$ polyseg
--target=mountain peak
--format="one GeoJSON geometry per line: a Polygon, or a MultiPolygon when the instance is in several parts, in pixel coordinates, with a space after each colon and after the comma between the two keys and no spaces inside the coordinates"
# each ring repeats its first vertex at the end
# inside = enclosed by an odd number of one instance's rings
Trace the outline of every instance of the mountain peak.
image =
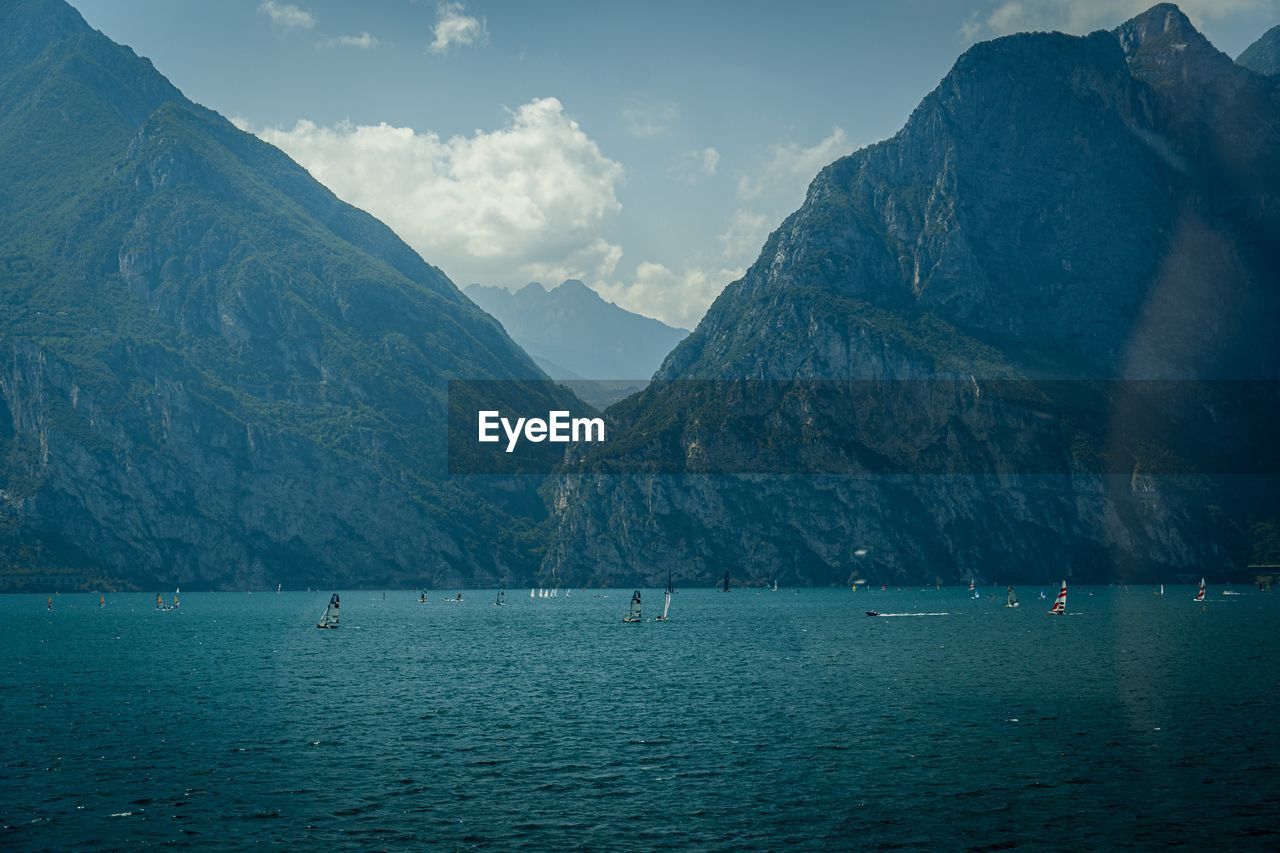
{"type": "Polygon", "coordinates": [[[1113,31],[1124,51],[1134,74],[1152,85],[1163,87],[1178,85],[1193,77],[1210,77],[1213,72],[1231,64],[1230,58],[1216,49],[1175,4],[1161,3],[1122,24],[1113,31]]]}
{"type": "Polygon", "coordinates": [[[580,280],[574,279],[566,279],[554,290],[562,296],[582,297],[591,298],[603,301],[597,292],[580,280]]]}
{"type": "Polygon", "coordinates": [[[9,63],[15,64],[31,60],[40,55],[49,45],[92,30],[79,12],[63,0],[6,0],[0,6],[0,55],[9,63]]]}
{"type": "Polygon", "coordinates": [[[1239,65],[1264,76],[1280,76],[1280,24],[1271,28],[1240,54],[1235,62],[1239,65]]]}

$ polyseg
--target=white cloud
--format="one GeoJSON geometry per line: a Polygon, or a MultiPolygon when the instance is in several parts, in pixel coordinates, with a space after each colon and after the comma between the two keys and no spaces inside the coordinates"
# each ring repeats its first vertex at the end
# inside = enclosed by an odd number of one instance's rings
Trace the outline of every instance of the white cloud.
{"type": "Polygon", "coordinates": [[[311,13],[291,3],[279,3],[274,0],[265,0],[258,6],[258,13],[270,17],[273,24],[283,29],[312,29],[315,24],[315,18],[311,13]]]}
{"type": "Polygon", "coordinates": [[[766,215],[749,210],[739,209],[734,214],[726,231],[720,234],[718,238],[722,246],[722,256],[727,260],[746,265],[757,255],[770,231],[771,221],[766,215]]]}
{"type": "Polygon", "coordinates": [[[744,272],[742,268],[707,268],[691,265],[675,271],[660,263],[643,262],[637,265],[635,272],[629,281],[599,281],[594,283],[595,289],[605,298],[629,310],[660,319],[669,324],[689,328],[695,326],[711,303],[727,284],[741,277],[744,272]]]}
{"type": "Polygon", "coordinates": [[[668,126],[679,117],[679,109],[675,103],[668,101],[647,102],[633,101],[626,106],[622,112],[625,128],[629,134],[642,138],[652,138],[664,135],[668,132],[668,126]]]}
{"type": "MultiPolygon", "coordinates": [[[[964,41],[1030,31],[1058,31],[1075,34],[1084,34],[1100,29],[1111,29],[1151,7],[1153,0],[1004,0],[972,14],[958,33],[964,41]]],[[[1277,10],[1276,0],[1179,0],[1178,5],[1199,29],[1211,21],[1243,12],[1277,10]]]]}
{"type": "Polygon", "coordinates": [[[691,184],[695,183],[700,177],[716,175],[720,158],[720,153],[714,146],[701,149],[683,152],[677,157],[670,170],[671,177],[682,183],[691,184]]]}
{"type": "Polygon", "coordinates": [[[438,16],[433,32],[434,39],[428,46],[428,50],[434,53],[446,53],[453,45],[466,46],[486,43],[488,39],[487,24],[485,18],[478,18],[467,14],[463,2],[441,2],[438,6],[438,16]]]}
{"type": "Polygon", "coordinates": [[[770,157],[761,171],[755,175],[739,175],[737,187],[739,198],[748,201],[767,196],[784,196],[793,209],[802,199],[804,191],[822,167],[845,155],[852,153],[853,147],[843,129],[836,126],[828,136],[812,146],[804,146],[797,143],[776,144],[770,147],[770,157]]]}
{"type": "Polygon", "coordinates": [[[378,38],[367,32],[363,32],[356,35],[345,35],[323,39],[317,43],[317,47],[325,48],[332,47],[352,47],[364,50],[374,48],[379,42],[378,38]]]}
{"type": "Polygon", "coordinates": [[[326,128],[304,120],[291,129],[262,129],[257,135],[287,152],[340,197],[383,220],[427,260],[443,268],[457,284],[581,278],[591,280],[612,275],[622,251],[602,238],[603,225],[622,208],[615,194],[624,174],[621,165],[606,157],[554,97],[530,101],[512,112],[505,127],[444,139],[433,132],[384,124],[361,126],[345,123],[326,128]]]}

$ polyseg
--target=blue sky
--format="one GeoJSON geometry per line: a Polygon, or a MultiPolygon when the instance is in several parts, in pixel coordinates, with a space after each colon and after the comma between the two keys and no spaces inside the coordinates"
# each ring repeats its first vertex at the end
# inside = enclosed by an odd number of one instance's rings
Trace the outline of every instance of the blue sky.
{"type": "MultiPolygon", "coordinates": [[[[799,204],[809,180],[828,161],[895,132],[970,43],[1026,28],[1083,32],[1115,25],[1150,4],[1141,0],[901,0],[897,2],[516,2],[396,0],[71,0],[91,24],[150,59],[185,93],[285,149],[342,197],[380,217],[460,286],[473,282],[510,286],[577,276],[623,306],[691,328],[717,293],[753,260],[769,230],[799,204]]],[[[1195,0],[1180,4],[1220,48],[1233,56],[1280,19],[1280,0],[1195,0]]]]}

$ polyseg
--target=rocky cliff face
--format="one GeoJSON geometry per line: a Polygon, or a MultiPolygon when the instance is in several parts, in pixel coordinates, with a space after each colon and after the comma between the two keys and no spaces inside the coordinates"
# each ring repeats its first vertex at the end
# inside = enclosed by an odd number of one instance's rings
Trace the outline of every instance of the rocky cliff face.
{"type": "MultiPolygon", "coordinates": [[[[692,460],[705,451],[703,424],[678,414],[732,406],[683,379],[860,380],[1035,377],[1208,379],[1280,377],[1280,351],[1272,333],[1280,317],[1277,87],[1216,51],[1176,8],[1163,3],[1110,33],[1016,35],[970,49],[895,137],[831,164],[813,181],[803,206],[773,233],[745,277],[726,288],[697,329],[666,359],[657,384],[610,413],[667,452],[692,460]]],[[[1132,579],[1239,564],[1245,557],[1248,518],[1276,495],[1273,484],[1198,477],[1190,459],[1186,477],[1149,477],[1138,462],[1128,472],[1050,477],[1023,476],[1016,464],[996,477],[562,476],[553,491],[556,534],[542,569],[566,582],[658,580],[669,569],[687,582],[709,583],[726,567],[745,582],[843,583],[854,577],[917,583],[968,576],[1046,581],[1066,573],[1088,580],[1132,579]]],[[[803,432],[779,433],[758,452],[803,457],[827,452],[838,423],[803,432]]],[[[950,452],[1017,459],[1017,453],[960,429],[950,452]]],[[[931,423],[962,423],[956,400],[943,396],[925,403],[931,423]]]]}
{"type": "Polygon", "coordinates": [[[110,578],[141,586],[221,587],[488,582],[528,575],[535,564],[528,533],[536,519],[533,483],[450,481],[445,475],[446,382],[453,378],[529,378],[543,375],[497,325],[378,221],[336,199],[285,155],[186,99],[147,62],[93,30],[62,0],[14,0],[0,8],[0,289],[0,584],[40,586],[44,577],[110,578]]]}

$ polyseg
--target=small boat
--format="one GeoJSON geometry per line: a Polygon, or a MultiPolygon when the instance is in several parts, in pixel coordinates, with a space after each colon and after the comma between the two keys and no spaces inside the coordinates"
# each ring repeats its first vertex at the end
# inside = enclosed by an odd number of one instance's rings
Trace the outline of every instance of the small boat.
{"type": "Polygon", "coordinates": [[[500,589],[494,602],[494,606],[500,607],[505,605],[505,589],[500,589]]]}
{"type": "Polygon", "coordinates": [[[636,623],[642,621],[641,602],[641,594],[639,590],[634,590],[630,608],[623,618],[623,623],[636,623]]]}
{"type": "Polygon", "coordinates": [[[339,615],[340,605],[339,594],[333,593],[326,609],[319,623],[315,626],[320,629],[335,629],[339,627],[339,615]]]}
{"type": "Polygon", "coordinates": [[[1067,590],[1067,582],[1063,580],[1060,591],[1059,591],[1049,612],[1051,615],[1064,615],[1066,610],[1067,590]]]}
{"type": "Polygon", "coordinates": [[[728,570],[726,570],[723,578],[722,585],[720,591],[726,593],[730,591],[730,575],[728,570]]]}
{"type": "Polygon", "coordinates": [[[668,584],[664,596],[663,613],[654,620],[662,622],[668,621],[668,613],[673,591],[671,577],[669,571],[668,584]]]}
{"type": "Polygon", "coordinates": [[[1009,586],[1007,590],[1007,601],[1005,607],[1012,608],[1016,608],[1020,606],[1018,598],[1012,586],[1009,586]]]}
{"type": "Polygon", "coordinates": [[[1198,590],[1194,600],[1196,602],[1204,602],[1206,593],[1206,585],[1203,576],[1200,581],[1198,590]]]}
{"type": "Polygon", "coordinates": [[[881,615],[878,611],[872,610],[865,611],[865,615],[869,617],[877,617],[881,615]]]}

